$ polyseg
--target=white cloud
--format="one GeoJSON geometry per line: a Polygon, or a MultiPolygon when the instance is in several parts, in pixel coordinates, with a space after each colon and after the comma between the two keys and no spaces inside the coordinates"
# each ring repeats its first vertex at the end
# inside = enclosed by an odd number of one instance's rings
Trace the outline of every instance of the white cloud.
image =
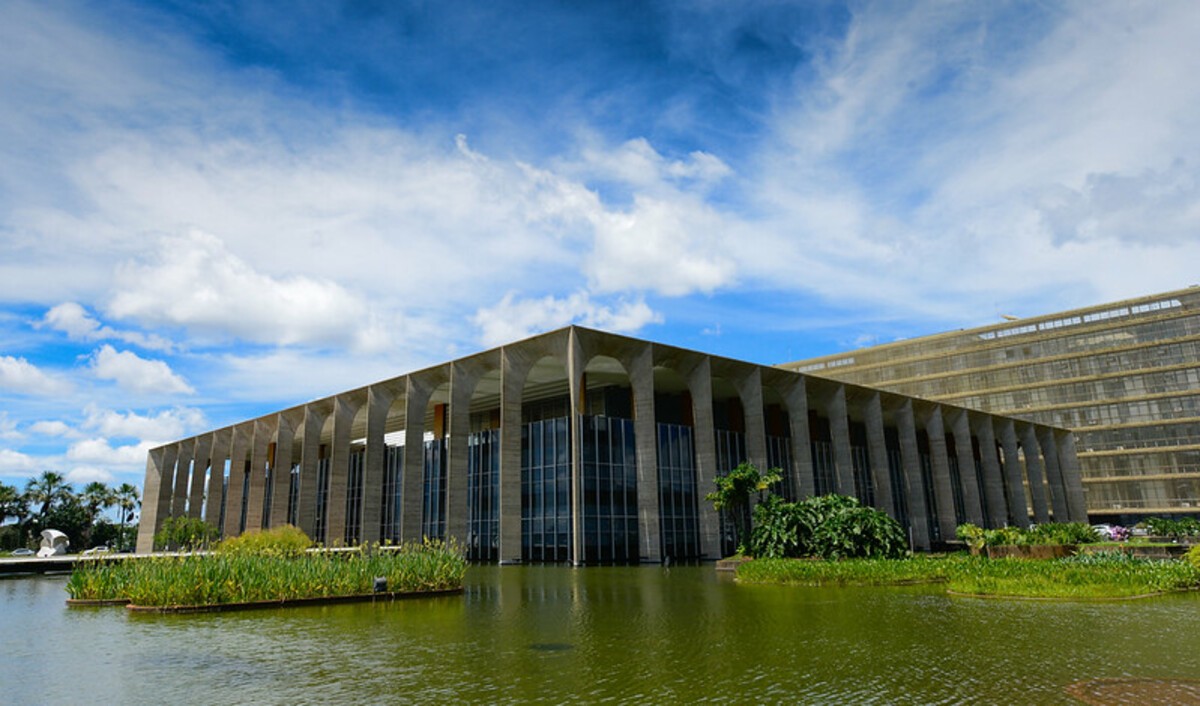
{"type": "Polygon", "coordinates": [[[38,464],[37,460],[26,454],[8,449],[0,448],[0,475],[24,477],[38,469],[38,464]]]}
{"type": "Polygon", "coordinates": [[[185,437],[203,430],[209,425],[204,414],[199,409],[181,407],[145,415],[130,411],[124,413],[90,406],[86,411],[86,419],[83,424],[83,428],[100,434],[106,437],[129,438],[162,442],[185,437]]]}
{"type": "Polygon", "coordinates": [[[24,438],[24,434],[17,430],[17,420],[10,419],[7,411],[0,411],[0,439],[18,440],[24,438]]]}
{"type": "Polygon", "coordinates": [[[43,420],[31,424],[28,428],[29,433],[50,437],[66,437],[75,435],[76,433],[71,427],[62,421],[54,420],[43,420]]]}
{"type": "Polygon", "coordinates": [[[481,331],[481,340],[485,345],[494,346],[571,324],[576,324],[619,332],[633,332],[650,323],[661,321],[661,317],[650,309],[643,300],[619,301],[613,306],[598,304],[585,292],[577,292],[565,298],[548,297],[520,300],[510,292],[496,306],[480,309],[472,319],[481,331]]]}
{"type": "Polygon", "coordinates": [[[107,484],[111,484],[117,481],[115,475],[111,472],[105,469],[92,466],[78,466],[73,468],[66,473],[66,480],[71,483],[76,484],[84,484],[92,482],[99,482],[107,484]]]}
{"type": "Polygon", "coordinates": [[[70,386],[66,381],[55,375],[47,374],[24,358],[20,358],[9,356],[0,356],[0,389],[7,389],[18,393],[49,396],[63,394],[70,390],[70,386]]]}
{"type": "Polygon", "coordinates": [[[102,438],[93,438],[76,442],[69,447],[66,454],[68,460],[82,464],[96,464],[108,466],[144,466],[149,450],[156,446],[159,442],[144,441],[136,444],[122,445],[115,447],[111,446],[109,440],[102,438]]]}
{"type": "Polygon", "coordinates": [[[96,351],[91,358],[91,370],[97,378],[114,381],[125,390],[140,394],[168,395],[182,393],[191,395],[195,391],[184,379],[174,373],[164,361],[144,359],[129,351],[117,351],[111,346],[106,344],[96,351]]]}
{"type": "Polygon", "coordinates": [[[80,341],[95,341],[109,339],[118,340],[148,349],[170,351],[175,347],[170,341],[158,335],[127,331],[119,331],[103,325],[87,312],[85,308],[74,302],[65,302],[50,309],[44,317],[40,325],[66,333],[70,339],[80,341]]]}

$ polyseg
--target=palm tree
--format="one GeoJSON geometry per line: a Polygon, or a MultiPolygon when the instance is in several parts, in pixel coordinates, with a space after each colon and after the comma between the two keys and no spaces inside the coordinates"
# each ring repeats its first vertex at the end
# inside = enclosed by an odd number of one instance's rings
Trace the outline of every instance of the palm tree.
{"type": "Polygon", "coordinates": [[[128,483],[122,483],[115,491],[115,503],[120,511],[120,521],[121,531],[120,538],[121,549],[124,549],[125,531],[126,524],[134,519],[136,511],[140,504],[138,488],[128,483]]]}
{"type": "Polygon", "coordinates": [[[102,482],[94,481],[89,483],[84,487],[82,495],[91,523],[95,524],[103,510],[116,504],[116,495],[114,491],[102,482]]]}
{"type": "Polygon", "coordinates": [[[24,496],[14,487],[0,483],[0,526],[10,517],[16,518],[19,524],[23,523],[28,511],[27,505],[24,496]]]}
{"type": "Polygon", "coordinates": [[[38,477],[29,481],[26,487],[25,496],[28,502],[32,504],[40,504],[38,519],[44,519],[53,505],[69,497],[72,492],[63,475],[57,472],[46,470],[38,477]]]}

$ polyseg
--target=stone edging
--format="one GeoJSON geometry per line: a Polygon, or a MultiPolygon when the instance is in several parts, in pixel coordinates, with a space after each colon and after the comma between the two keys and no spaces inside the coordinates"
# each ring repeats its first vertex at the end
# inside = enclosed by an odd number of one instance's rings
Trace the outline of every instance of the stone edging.
{"type": "Polygon", "coordinates": [[[130,599],[125,598],[121,599],[66,599],[66,605],[73,607],[97,607],[127,605],[130,603],[130,599]]]}
{"type": "Polygon", "coordinates": [[[403,592],[392,592],[323,597],[316,597],[280,600],[270,600],[240,603],[180,606],[142,606],[131,604],[126,605],[126,610],[136,613],[197,613],[222,612],[284,607],[327,605],[347,603],[387,601],[461,594],[464,588],[429,591],[403,592]]]}
{"type": "Polygon", "coordinates": [[[1092,597],[1068,597],[1030,596],[1019,596],[995,594],[979,594],[953,591],[948,589],[946,593],[951,596],[969,598],[1032,601],[1066,601],[1089,602],[1106,602],[1135,600],[1191,591],[1196,589],[1186,589],[1169,590],[1129,596],[1092,597]]]}

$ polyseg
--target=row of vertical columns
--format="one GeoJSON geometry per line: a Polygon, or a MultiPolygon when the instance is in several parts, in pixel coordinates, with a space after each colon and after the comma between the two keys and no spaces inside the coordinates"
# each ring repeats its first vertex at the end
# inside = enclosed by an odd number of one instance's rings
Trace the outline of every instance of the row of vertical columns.
{"type": "Polygon", "coordinates": [[[304,533],[311,537],[315,535],[316,506],[318,489],[317,484],[319,473],[321,446],[320,440],[325,421],[332,412],[332,406],[328,404],[321,405],[309,404],[304,409],[300,467],[300,484],[297,515],[299,527],[304,533]]]}
{"type": "Polygon", "coordinates": [[[1008,508],[1008,520],[1013,525],[1023,527],[1028,524],[1028,508],[1024,491],[1022,473],[1018,453],[1018,446],[1014,423],[1010,420],[1005,420],[1001,423],[1000,434],[1000,440],[1004,458],[1003,469],[1008,508]]]}
{"type": "Polygon", "coordinates": [[[199,520],[204,500],[206,469],[212,469],[211,461],[213,444],[215,435],[210,433],[197,438],[194,453],[193,470],[188,494],[187,517],[199,520]]]}
{"type": "Polygon", "coordinates": [[[799,498],[810,497],[815,494],[814,470],[812,461],[810,428],[806,384],[804,377],[799,377],[785,390],[784,397],[788,410],[788,417],[793,450],[793,485],[799,498]]]}
{"type": "Polygon", "coordinates": [[[195,443],[193,439],[179,441],[177,453],[177,465],[174,475],[171,509],[171,517],[177,517],[184,515],[187,498],[187,489],[190,467],[194,457],[195,443]]]}
{"type": "MultiPolygon", "coordinates": [[[[452,363],[450,370],[449,440],[447,475],[447,536],[465,544],[468,534],[468,526],[470,511],[468,505],[468,492],[470,416],[470,403],[478,378],[478,372],[470,371],[461,363],[452,363]]],[[[481,486],[479,493],[486,493],[487,489],[481,486]]]]}
{"type": "Polygon", "coordinates": [[[1045,470],[1050,486],[1050,495],[1049,500],[1055,520],[1060,522],[1069,516],[1066,494],[1066,490],[1058,456],[1058,449],[1053,431],[1049,429],[1044,429],[1037,435],[1045,465],[1045,470]]]}
{"type": "Polygon", "coordinates": [[[226,498],[226,508],[222,534],[227,537],[239,535],[241,528],[241,509],[245,493],[244,484],[247,454],[252,441],[252,423],[248,430],[245,423],[233,428],[232,433],[230,460],[230,468],[226,498]]]}
{"type": "Polygon", "coordinates": [[[225,501],[225,466],[230,454],[231,432],[226,429],[213,432],[210,454],[207,496],[207,501],[204,508],[204,521],[215,528],[219,525],[221,509],[225,501]]]}
{"type": "Polygon", "coordinates": [[[849,428],[849,422],[845,386],[839,385],[831,395],[827,404],[827,408],[831,434],[836,478],[836,490],[839,494],[856,496],[855,481],[853,470],[853,460],[849,428]]]}
{"type": "Polygon", "coordinates": [[[1034,521],[1039,524],[1050,523],[1050,516],[1046,493],[1046,478],[1041,457],[1041,450],[1032,426],[1027,424],[1021,424],[1019,430],[1019,436],[1024,456],[1026,476],[1030,487],[1030,497],[1033,508],[1034,521]]]}
{"type": "Polygon", "coordinates": [[[289,519],[288,514],[292,475],[293,446],[296,424],[301,413],[294,412],[290,414],[281,413],[277,416],[276,425],[275,450],[273,458],[269,459],[271,470],[271,502],[269,516],[263,519],[266,527],[276,527],[287,523],[289,519]]]}
{"type": "Polygon", "coordinates": [[[383,484],[387,450],[384,438],[387,416],[394,396],[381,386],[374,386],[368,390],[367,396],[366,431],[366,444],[364,452],[361,504],[361,530],[358,534],[361,542],[369,544],[380,542],[383,484]]]}
{"type": "Polygon", "coordinates": [[[401,537],[406,540],[420,538],[422,534],[423,507],[425,414],[432,391],[428,383],[417,376],[409,375],[406,381],[405,404],[405,427],[404,470],[402,476],[401,509],[401,537]]]}

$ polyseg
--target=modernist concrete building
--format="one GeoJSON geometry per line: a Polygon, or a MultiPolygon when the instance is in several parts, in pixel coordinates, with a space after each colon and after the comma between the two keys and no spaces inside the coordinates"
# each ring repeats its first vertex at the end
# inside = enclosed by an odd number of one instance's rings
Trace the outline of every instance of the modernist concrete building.
{"type": "Polygon", "coordinates": [[[1074,430],[1088,511],[1095,521],[1133,523],[1143,516],[1200,512],[1200,288],[1193,288],[1005,323],[907,340],[780,366],[787,369],[877,387],[939,403],[955,405],[1074,430]]]}
{"type": "Polygon", "coordinates": [[[154,535],[167,517],[204,518],[229,535],[290,522],[327,545],[453,537],[465,544],[472,560],[510,562],[630,563],[720,556],[733,551],[718,515],[702,497],[713,488],[713,478],[744,461],[785,470],[779,492],[792,498],[832,492],[848,493],[891,514],[907,528],[914,548],[929,549],[964,520],[987,526],[1085,518],[1073,437],[1062,429],[600,332],[570,327],[158,447],[149,453],[138,551],[151,551],[154,535]]]}

